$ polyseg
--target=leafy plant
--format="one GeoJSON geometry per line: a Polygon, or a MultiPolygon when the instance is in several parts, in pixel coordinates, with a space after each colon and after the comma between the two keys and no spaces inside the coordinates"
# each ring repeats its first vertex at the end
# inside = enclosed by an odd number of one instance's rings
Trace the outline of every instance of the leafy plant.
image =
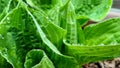
{"type": "Polygon", "coordinates": [[[1,60],[0,64],[0,68],[53,68],[82,68],[82,65],[86,63],[99,61],[100,60],[110,59],[112,58],[119,57],[120,55],[119,50],[120,52],[120,18],[114,18],[94,24],[91,24],[83,28],[82,27],[90,20],[96,21],[96,22],[100,21],[105,18],[105,17],[110,9],[112,4],[112,0],[59,0],[9,0],[3,1],[5,0],[0,0],[0,60],[1,60]]]}

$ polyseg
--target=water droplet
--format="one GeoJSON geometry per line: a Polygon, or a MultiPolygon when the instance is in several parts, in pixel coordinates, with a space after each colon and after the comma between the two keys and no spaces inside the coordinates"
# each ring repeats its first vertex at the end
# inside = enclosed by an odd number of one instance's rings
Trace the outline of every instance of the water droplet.
{"type": "Polygon", "coordinates": [[[10,20],[9,16],[8,18],[7,16],[7,20],[10,20]]]}
{"type": "Polygon", "coordinates": [[[117,45],[119,43],[115,42],[112,42],[111,45],[117,45]]]}
{"type": "Polygon", "coordinates": [[[100,44],[100,46],[104,46],[104,44],[100,44]]]}
{"type": "Polygon", "coordinates": [[[43,39],[44,38],[47,36],[43,35],[43,39]]]}
{"type": "Polygon", "coordinates": [[[49,17],[46,17],[46,19],[49,19],[49,17]]]}
{"type": "Polygon", "coordinates": [[[0,38],[3,39],[4,39],[3,35],[0,34],[0,38]]]}
{"type": "Polygon", "coordinates": [[[10,19],[11,18],[7,17],[7,23],[10,23],[10,19]]]}
{"type": "Polygon", "coordinates": [[[2,52],[3,55],[6,56],[7,56],[7,49],[5,48],[2,52]]]}

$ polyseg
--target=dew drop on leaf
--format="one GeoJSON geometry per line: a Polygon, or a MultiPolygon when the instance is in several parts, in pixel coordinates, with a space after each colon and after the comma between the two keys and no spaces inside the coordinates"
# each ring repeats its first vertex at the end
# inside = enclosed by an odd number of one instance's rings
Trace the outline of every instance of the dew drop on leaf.
{"type": "Polygon", "coordinates": [[[104,46],[103,42],[102,44],[101,42],[100,46],[104,46]]]}
{"type": "Polygon", "coordinates": [[[6,56],[7,56],[7,49],[4,49],[2,52],[3,55],[6,56]]]}
{"type": "Polygon", "coordinates": [[[7,17],[7,23],[10,23],[10,19],[11,18],[7,17]]]}
{"type": "Polygon", "coordinates": [[[3,39],[4,39],[3,35],[0,34],[0,38],[3,39]]]}
{"type": "Polygon", "coordinates": [[[8,22],[10,19],[8,16],[7,18],[8,22]]]}

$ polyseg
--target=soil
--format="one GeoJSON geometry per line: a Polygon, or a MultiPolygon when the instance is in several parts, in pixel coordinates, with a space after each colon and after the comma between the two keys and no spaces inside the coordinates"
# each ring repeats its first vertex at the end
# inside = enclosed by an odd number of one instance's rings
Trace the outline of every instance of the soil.
{"type": "Polygon", "coordinates": [[[112,60],[100,61],[95,63],[91,63],[83,65],[83,68],[120,68],[120,58],[116,58],[112,60]]]}

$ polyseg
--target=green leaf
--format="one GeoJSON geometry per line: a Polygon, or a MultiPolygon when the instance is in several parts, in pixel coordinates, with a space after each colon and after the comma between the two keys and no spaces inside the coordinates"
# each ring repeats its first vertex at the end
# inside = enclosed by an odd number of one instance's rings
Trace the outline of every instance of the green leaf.
{"type": "Polygon", "coordinates": [[[50,42],[41,28],[39,24],[35,18],[28,9],[26,6],[26,9],[28,13],[32,18],[34,22],[34,24],[35,24],[38,31],[39,35],[45,44],[56,53],[59,54],[61,53],[57,50],[57,49],[51,42],[51,40],[50,42]]]}
{"type": "Polygon", "coordinates": [[[68,43],[64,43],[66,44],[65,51],[64,53],[71,56],[75,57],[77,59],[81,59],[77,61],[81,64],[79,65],[81,65],[85,63],[99,61],[99,60],[103,60],[117,57],[120,57],[120,52],[119,54],[120,48],[120,28],[119,26],[120,22],[120,18],[113,18],[111,19],[110,19],[106,21],[99,23],[87,26],[84,30],[85,37],[85,41],[86,40],[84,44],[80,46],[78,45],[71,45],[68,43]],[[82,61],[81,58],[84,58],[82,61]],[[94,57],[93,59],[90,57],[94,57]]]}
{"type": "Polygon", "coordinates": [[[81,16],[76,20],[78,24],[79,23],[83,28],[88,22],[89,20],[90,19],[84,16],[81,16]]]}
{"type": "Polygon", "coordinates": [[[3,1],[5,0],[0,0],[0,4],[1,2],[0,6],[1,10],[0,8],[0,21],[6,16],[7,16],[8,13],[17,6],[18,2],[19,1],[13,0],[9,0],[3,1]]]}
{"type": "MultiPolygon", "coordinates": [[[[46,36],[46,34],[45,34],[40,26],[40,24],[39,24],[37,19],[35,19],[35,18],[27,8],[26,7],[27,11],[32,18],[34,22],[35,26],[36,25],[39,35],[45,44],[44,48],[45,47],[47,48],[45,49],[47,53],[45,54],[49,55],[50,58],[54,64],[56,68],[67,68],[69,64],[70,65],[72,65],[68,68],[74,68],[72,67],[77,68],[78,68],[78,65],[76,61],[73,57],[66,56],[61,54],[59,50],[57,49],[53,43],[51,43],[51,42],[46,36]],[[67,64],[62,64],[65,63],[67,64]],[[50,54],[51,54],[51,55],[50,56],[50,54]]],[[[45,24],[46,24],[46,23],[45,22],[45,24]]]]}
{"type": "Polygon", "coordinates": [[[10,0],[0,0],[0,15],[2,13],[5,8],[6,8],[9,3],[10,0]]]}
{"type": "Polygon", "coordinates": [[[82,44],[84,41],[84,36],[81,26],[80,22],[79,24],[78,21],[76,19],[75,9],[72,3],[70,2],[72,1],[68,1],[63,7],[61,7],[60,13],[61,11],[60,16],[60,22],[61,22],[60,26],[65,29],[66,29],[67,33],[65,39],[67,43],[72,44],[82,44]]]}
{"type": "Polygon", "coordinates": [[[41,9],[45,11],[52,9],[53,7],[59,4],[61,4],[61,0],[43,0],[45,1],[41,0],[26,0],[27,3],[32,7],[36,8],[37,9],[41,9]]]}
{"type": "Polygon", "coordinates": [[[24,6],[20,5],[18,5],[15,9],[10,12],[0,23],[0,36],[1,34],[0,41],[1,41],[0,44],[0,51],[3,57],[15,68],[23,68],[23,64],[25,60],[25,56],[27,52],[33,48],[37,48],[41,47],[40,45],[41,43],[42,45],[41,40],[37,35],[36,32],[36,28],[32,20],[24,8],[24,6]]]}
{"type": "Polygon", "coordinates": [[[49,18],[52,22],[53,23],[58,26],[60,26],[60,20],[59,22],[60,18],[59,16],[60,12],[60,6],[55,6],[55,7],[48,11],[48,16],[49,18]]]}
{"type": "Polygon", "coordinates": [[[75,7],[75,11],[77,15],[76,17],[79,19],[79,17],[84,16],[95,21],[99,21],[105,18],[112,5],[112,0],[71,0],[73,4],[75,7]]]}
{"type": "Polygon", "coordinates": [[[26,56],[26,60],[24,66],[25,64],[25,68],[55,68],[52,62],[51,61],[44,52],[43,50],[38,49],[34,49],[30,51],[29,51],[26,56]]]}
{"type": "Polygon", "coordinates": [[[61,50],[61,49],[62,45],[61,47],[63,40],[64,35],[65,37],[66,31],[65,30],[61,28],[54,24],[53,23],[45,13],[40,11],[34,11],[36,10],[32,11],[34,16],[36,17],[37,21],[39,21],[39,23],[43,31],[48,39],[60,50],[61,50]]]}
{"type": "Polygon", "coordinates": [[[10,24],[14,24],[15,22],[19,22],[19,20],[18,19],[14,20],[14,23],[13,21],[14,17],[19,18],[20,18],[19,15],[20,12],[16,9],[18,8],[15,9],[8,14],[8,16],[6,16],[6,18],[2,21],[0,23],[0,28],[1,26],[0,31],[0,36],[1,34],[0,41],[1,41],[0,44],[0,51],[2,55],[13,67],[13,68],[17,68],[15,67],[20,68],[22,67],[22,64],[20,59],[18,59],[18,55],[16,53],[16,45],[11,32],[8,31],[10,28],[11,27],[10,24]],[[15,13],[17,14],[14,14],[15,13]]]}
{"type": "Polygon", "coordinates": [[[5,0],[7,1],[3,0],[0,0],[0,20],[1,22],[2,18],[5,18],[3,17],[7,14],[11,0],[5,0]]]}
{"type": "Polygon", "coordinates": [[[119,27],[120,22],[120,18],[114,18],[109,20],[96,24],[87,26],[84,30],[85,38],[86,39],[85,44],[88,45],[92,46],[93,45],[99,45],[103,46],[108,44],[115,45],[120,43],[119,39],[120,41],[120,36],[119,38],[120,34],[120,25],[119,27]]]}
{"type": "Polygon", "coordinates": [[[1,56],[1,53],[0,55],[0,68],[4,67],[5,68],[12,68],[12,66],[7,62],[5,58],[1,56]]]}
{"type": "MultiPolygon", "coordinates": [[[[1,36],[1,40],[0,44],[1,44],[0,48],[1,52],[0,50],[1,53],[7,61],[9,61],[10,65],[11,63],[13,67],[16,68],[22,67],[23,68],[23,64],[25,60],[25,56],[27,52],[28,52],[32,49],[36,48],[40,48],[44,49],[47,53],[47,55],[51,54],[51,56],[49,56],[52,60],[53,62],[54,60],[55,67],[59,68],[64,67],[66,68],[69,64],[73,64],[70,66],[73,68],[73,67],[78,68],[76,60],[74,58],[65,56],[61,54],[53,44],[53,42],[52,44],[46,36],[45,38],[45,33],[44,33],[39,25],[38,23],[37,25],[36,18],[35,20],[32,14],[27,15],[29,14],[26,13],[26,9],[28,11],[24,5],[23,4],[19,4],[21,5],[18,5],[16,9],[15,9],[11,12],[2,20],[0,24],[1,30],[0,29],[1,36]],[[66,63],[64,66],[63,64],[65,59],[66,63]],[[44,42],[45,44],[41,43],[44,42]],[[42,37],[42,42],[41,40],[42,37]],[[40,29],[42,30],[39,30],[40,29]],[[69,62],[71,63],[68,63],[69,62]]],[[[62,29],[56,26],[53,28],[59,29],[63,30],[62,29]]],[[[55,26],[52,24],[50,24],[50,26],[55,26]]]]}
{"type": "Polygon", "coordinates": [[[67,46],[66,44],[66,48],[64,53],[68,55],[72,56],[76,58],[80,65],[87,63],[98,61],[112,58],[120,57],[120,52],[119,54],[120,49],[120,45],[119,44],[117,45],[111,45],[97,46],[83,46],[75,45],[73,46],[68,44],[67,46]]]}
{"type": "Polygon", "coordinates": [[[117,45],[111,45],[97,46],[98,45],[94,46],[76,46],[78,45],[74,46],[70,46],[70,45],[66,47],[67,49],[65,50],[69,52],[69,54],[74,54],[74,55],[78,53],[80,54],[78,55],[85,56],[95,56],[108,57],[116,57],[120,56],[120,52],[119,54],[120,48],[119,49],[120,45],[119,44],[117,45]],[[111,56],[111,54],[112,54],[112,55],[111,56]]]}
{"type": "Polygon", "coordinates": [[[67,33],[66,38],[65,36],[66,42],[67,42],[71,44],[77,44],[78,43],[77,38],[77,25],[75,16],[74,7],[70,1],[69,2],[65,4],[62,8],[60,16],[61,16],[61,22],[60,26],[65,29],[66,29],[67,33]]]}

